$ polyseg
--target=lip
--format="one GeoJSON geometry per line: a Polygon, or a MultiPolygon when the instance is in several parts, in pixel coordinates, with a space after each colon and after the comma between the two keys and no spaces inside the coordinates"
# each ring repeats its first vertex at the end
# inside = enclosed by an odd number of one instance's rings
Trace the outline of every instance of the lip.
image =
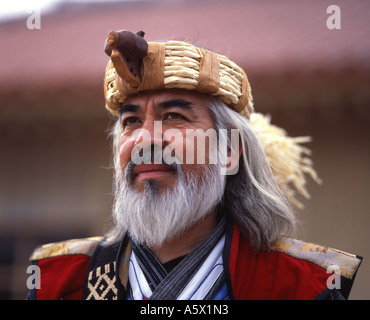
{"type": "Polygon", "coordinates": [[[153,178],[157,177],[171,173],[171,175],[175,171],[171,166],[164,164],[139,164],[138,166],[137,164],[133,170],[133,175],[135,179],[135,177],[146,178],[153,178]]]}

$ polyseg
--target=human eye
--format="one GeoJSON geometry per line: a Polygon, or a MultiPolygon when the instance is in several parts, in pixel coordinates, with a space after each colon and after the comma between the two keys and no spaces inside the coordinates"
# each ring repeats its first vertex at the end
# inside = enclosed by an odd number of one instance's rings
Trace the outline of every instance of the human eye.
{"type": "Polygon", "coordinates": [[[122,123],[123,127],[132,126],[137,124],[140,123],[140,119],[138,117],[134,117],[133,116],[129,117],[128,117],[124,119],[123,119],[122,123]]]}
{"type": "Polygon", "coordinates": [[[164,118],[166,121],[166,119],[169,120],[187,120],[184,116],[178,113],[174,112],[169,112],[171,113],[167,113],[164,118]]]}

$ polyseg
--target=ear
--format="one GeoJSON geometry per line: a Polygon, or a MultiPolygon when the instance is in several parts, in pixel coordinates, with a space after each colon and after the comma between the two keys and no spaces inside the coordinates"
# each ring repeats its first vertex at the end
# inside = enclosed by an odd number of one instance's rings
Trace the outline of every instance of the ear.
{"type": "Polygon", "coordinates": [[[231,147],[228,147],[227,155],[228,159],[227,160],[226,171],[226,175],[234,175],[238,172],[239,168],[239,162],[242,152],[242,142],[240,136],[238,132],[237,137],[232,135],[231,136],[231,147]]]}

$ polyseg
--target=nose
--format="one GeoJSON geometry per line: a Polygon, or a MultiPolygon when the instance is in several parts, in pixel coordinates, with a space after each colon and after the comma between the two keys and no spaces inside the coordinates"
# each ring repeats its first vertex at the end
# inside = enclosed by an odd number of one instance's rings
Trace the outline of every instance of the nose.
{"type": "Polygon", "coordinates": [[[141,128],[137,130],[135,140],[134,149],[132,153],[132,159],[136,164],[141,163],[150,164],[148,163],[162,164],[162,152],[164,147],[162,127],[162,121],[155,121],[150,119],[146,119],[141,128]]]}

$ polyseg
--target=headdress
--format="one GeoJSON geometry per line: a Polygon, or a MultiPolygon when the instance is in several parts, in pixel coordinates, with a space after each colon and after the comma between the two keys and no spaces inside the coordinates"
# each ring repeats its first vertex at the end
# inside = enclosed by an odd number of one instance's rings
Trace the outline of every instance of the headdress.
{"type": "Polygon", "coordinates": [[[256,133],[270,162],[272,170],[278,182],[290,200],[300,207],[300,203],[296,200],[293,187],[305,196],[310,197],[305,187],[306,182],[305,173],[309,173],[315,181],[320,182],[309,158],[309,150],[299,144],[309,141],[309,137],[290,138],[285,131],[271,124],[269,118],[254,112],[250,85],[246,73],[240,67],[225,56],[200,48],[188,43],[176,41],[160,42],[147,42],[144,38],[144,32],[139,30],[136,34],[126,30],[117,31],[110,31],[105,44],[105,52],[111,57],[105,69],[104,90],[106,107],[113,115],[118,116],[118,110],[127,97],[143,91],[177,88],[190,90],[211,95],[217,96],[228,106],[248,119],[256,133]]]}

